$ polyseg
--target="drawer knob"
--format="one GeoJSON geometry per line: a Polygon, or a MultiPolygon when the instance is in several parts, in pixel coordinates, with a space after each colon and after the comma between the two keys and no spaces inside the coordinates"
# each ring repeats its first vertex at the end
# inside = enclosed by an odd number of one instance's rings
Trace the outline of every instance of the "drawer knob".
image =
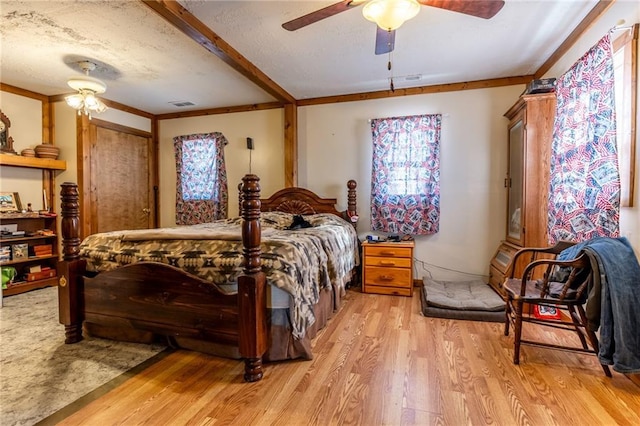
{"type": "Polygon", "coordinates": [[[395,256],[395,252],[393,251],[382,251],[381,253],[382,255],[391,256],[395,256]]]}
{"type": "Polygon", "coordinates": [[[380,275],[380,280],[383,281],[393,281],[393,277],[392,276],[388,276],[382,275],[381,277],[380,275]]]}
{"type": "Polygon", "coordinates": [[[395,266],[395,262],[381,261],[380,260],[379,265],[384,266],[395,266]]]}

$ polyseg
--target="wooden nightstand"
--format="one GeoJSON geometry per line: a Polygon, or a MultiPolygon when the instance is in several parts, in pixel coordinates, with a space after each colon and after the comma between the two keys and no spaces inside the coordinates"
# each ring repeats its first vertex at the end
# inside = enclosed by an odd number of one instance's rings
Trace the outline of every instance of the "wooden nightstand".
{"type": "Polygon", "coordinates": [[[371,243],[365,240],[362,244],[363,254],[363,293],[370,293],[394,295],[412,296],[413,282],[413,256],[414,242],[387,242],[371,243]]]}

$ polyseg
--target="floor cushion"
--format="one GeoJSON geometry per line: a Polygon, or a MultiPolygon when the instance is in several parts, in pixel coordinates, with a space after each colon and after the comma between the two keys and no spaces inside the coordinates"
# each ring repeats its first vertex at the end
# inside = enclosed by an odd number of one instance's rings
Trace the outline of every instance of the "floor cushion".
{"type": "Polygon", "coordinates": [[[442,281],[424,277],[421,295],[422,312],[424,316],[457,319],[463,319],[480,321],[505,322],[505,301],[492,288],[481,280],[461,281],[442,281]]]}

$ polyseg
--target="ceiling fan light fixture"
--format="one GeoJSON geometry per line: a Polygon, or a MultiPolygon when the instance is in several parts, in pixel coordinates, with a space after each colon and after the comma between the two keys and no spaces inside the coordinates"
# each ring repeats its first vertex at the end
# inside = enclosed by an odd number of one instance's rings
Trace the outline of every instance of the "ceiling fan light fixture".
{"type": "Polygon", "coordinates": [[[417,0],[370,0],[363,8],[363,16],[368,20],[374,22],[382,29],[390,31],[399,28],[403,23],[417,15],[421,6],[417,0]]]}
{"type": "Polygon", "coordinates": [[[106,84],[99,79],[87,76],[74,76],[69,79],[67,83],[70,87],[78,91],[83,90],[89,90],[96,94],[100,94],[106,92],[106,84]]]}
{"type": "Polygon", "coordinates": [[[77,110],[79,116],[83,113],[91,119],[91,114],[104,112],[109,108],[95,95],[106,92],[106,84],[97,78],[89,77],[88,73],[97,67],[94,63],[87,61],[82,61],[77,64],[86,74],[82,76],[75,76],[69,79],[67,83],[70,87],[78,91],[78,93],[64,97],[67,105],[77,110]]]}
{"type": "Polygon", "coordinates": [[[77,109],[81,108],[84,101],[84,97],[80,94],[76,94],[65,96],[65,100],[67,104],[71,107],[75,109],[77,109]]]}

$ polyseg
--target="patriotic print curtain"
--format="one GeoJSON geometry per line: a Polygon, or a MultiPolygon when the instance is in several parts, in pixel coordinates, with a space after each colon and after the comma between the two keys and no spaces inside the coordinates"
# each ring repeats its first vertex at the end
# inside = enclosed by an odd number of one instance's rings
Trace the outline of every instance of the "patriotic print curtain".
{"type": "Polygon", "coordinates": [[[548,212],[549,242],[553,244],[560,240],[582,241],[598,236],[617,237],[619,232],[620,183],[617,159],[614,90],[614,73],[612,49],[610,38],[607,34],[566,72],[557,82],[557,108],[554,126],[551,159],[549,207],[548,212]]]}
{"type": "Polygon", "coordinates": [[[174,138],[174,150],[176,162],[177,178],[176,211],[176,225],[187,225],[208,222],[227,217],[228,205],[228,195],[227,180],[223,148],[228,142],[220,132],[179,136],[174,138]]]}
{"type": "Polygon", "coordinates": [[[396,234],[424,235],[438,232],[440,211],[439,206],[440,195],[439,188],[439,157],[441,122],[441,114],[398,117],[372,120],[373,151],[371,209],[371,229],[396,234]]]}

